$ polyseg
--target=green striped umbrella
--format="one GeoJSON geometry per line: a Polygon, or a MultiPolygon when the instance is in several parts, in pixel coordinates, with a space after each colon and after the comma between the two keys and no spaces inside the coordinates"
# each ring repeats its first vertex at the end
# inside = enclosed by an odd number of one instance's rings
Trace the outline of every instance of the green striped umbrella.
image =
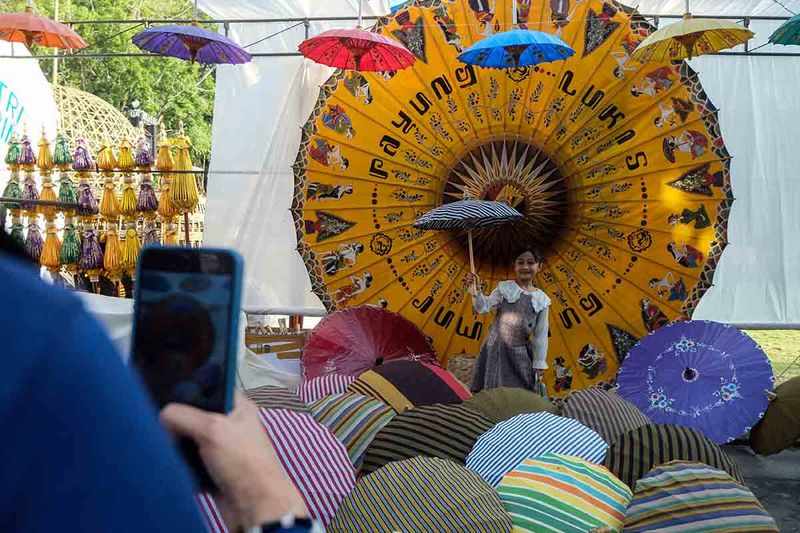
{"type": "Polygon", "coordinates": [[[621,531],[626,507],[632,496],[630,489],[605,468],[576,457],[549,453],[531,459],[527,459],[504,477],[497,488],[501,501],[512,518],[515,533],[530,532],[584,533],[600,528],[607,528],[608,533],[621,531]]]}
{"type": "Polygon", "coordinates": [[[453,460],[463,464],[478,437],[490,429],[494,424],[480,414],[459,405],[445,405],[437,404],[413,408],[396,416],[378,432],[367,449],[363,467],[364,473],[373,472],[390,462],[402,460],[417,456],[427,456],[453,460]]]}
{"type": "Polygon", "coordinates": [[[766,533],[779,531],[774,521],[750,491],[725,472],[697,462],[673,461],[652,469],[648,474],[637,482],[633,498],[627,510],[624,533],[639,533],[659,531],[689,533],[742,533],[753,532],[766,533]]]}
{"type": "Polygon", "coordinates": [[[650,419],[639,411],[637,407],[614,392],[596,388],[590,388],[571,393],[562,409],[562,416],[572,418],[593,429],[609,444],[615,442],[618,437],[628,431],[651,423],[650,419]]]}
{"type": "Polygon", "coordinates": [[[454,462],[437,458],[417,457],[409,460],[392,462],[379,470],[362,478],[351,493],[342,502],[336,516],[327,528],[328,533],[352,533],[361,532],[378,533],[391,532],[414,533],[449,532],[468,533],[510,533],[512,528],[512,522],[505,510],[496,491],[476,474],[465,467],[454,462]]]}
{"type": "Polygon", "coordinates": [[[328,428],[344,445],[357,472],[359,471],[367,448],[377,433],[394,417],[395,413],[390,407],[375,399],[352,393],[345,393],[325,397],[311,404],[310,409],[315,420],[328,428]]]}
{"type": "Polygon", "coordinates": [[[271,409],[287,409],[293,411],[309,413],[309,408],[295,393],[286,388],[275,386],[263,386],[244,391],[244,395],[250,399],[260,407],[271,409]]]}
{"type": "Polygon", "coordinates": [[[676,460],[699,462],[727,472],[739,482],[744,483],[737,466],[724,452],[720,447],[709,440],[696,430],[671,424],[649,424],[630,431],[620,436],[614,444],[610,447],[606,456],[605,466],[624,482],[633,489],[637,481],[643,477],[654,467],[676,460]]]}
{"type": "Polygon", "coordinates": [[[520,414],[543,412],[548,412],[552,414],[559,414],[558,408],[554,405],[535,393],[520,388],[502,387],[482,391],[463,402],[464,406],[480,413],[494,423],[502,422],[520,414]]]}

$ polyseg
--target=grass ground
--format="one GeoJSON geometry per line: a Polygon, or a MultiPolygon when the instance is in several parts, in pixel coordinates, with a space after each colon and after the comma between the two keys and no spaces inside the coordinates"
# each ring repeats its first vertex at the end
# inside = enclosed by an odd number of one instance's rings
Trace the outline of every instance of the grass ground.
{"type": "Polygon", "coordinates": [[[791,377],[800,375],[800,331],[792,330],[749,330],[745,332],[752,337],[762,348],[771,360],[776,378],[781,382],[791,377]]]}

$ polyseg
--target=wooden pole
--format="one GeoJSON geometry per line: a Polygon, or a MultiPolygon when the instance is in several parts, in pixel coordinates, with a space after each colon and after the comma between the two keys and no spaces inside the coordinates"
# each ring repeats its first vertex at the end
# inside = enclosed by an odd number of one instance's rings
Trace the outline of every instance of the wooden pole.
{"type": "Polygon", "coordinates": [[[184,213],[184,227],[185,247],[191,247],[192,245],[190,239],[189,219],[189,215],[188,211],[184,213]]]}
{"type": "Polygon", "coordinates": [[[474,258],[473,247],[472,236],[472,232],[470,228],[468,231],[468,242],[471,273],[475,274],[474,258]]]}

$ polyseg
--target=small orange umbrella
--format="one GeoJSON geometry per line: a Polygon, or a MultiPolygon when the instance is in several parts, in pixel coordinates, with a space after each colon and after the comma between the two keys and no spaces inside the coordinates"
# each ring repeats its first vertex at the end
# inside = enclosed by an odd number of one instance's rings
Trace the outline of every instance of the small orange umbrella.
{"type": "Polygon", "coordinates": [[[69,49],[82,49],[87,47],[86,43],[76,32],[66,25],[50,19],[34,14],[32,5],[26,5],[25,12],[17,13],[0,13],[0,40],[12,42],[24,42],[29,49],[34,44],[45,47],[69,49]]]}

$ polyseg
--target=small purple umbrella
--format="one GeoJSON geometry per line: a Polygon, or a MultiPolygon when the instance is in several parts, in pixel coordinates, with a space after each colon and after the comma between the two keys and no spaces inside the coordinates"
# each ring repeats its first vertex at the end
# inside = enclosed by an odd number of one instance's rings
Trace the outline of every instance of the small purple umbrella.
{"type": "Polygon", "coordinates": [[[763,351],[749,336],[731,326],[709,321],[689,321],[670,324],[652,332],[631,349],[618,374],[618,393],[633,403],[655,423],[681,425],[698,430],[715,443],[723,444],[743,435],[763,416],[769,402],[767,391],[772,391],[774,378],[771,364],[763,351]]]}
{"type": "Polygon", "coordinates": [[[225,64],[240,64],[250,62],[253,57],[238,44],[225,36],[200,27],[197,21],[197,3],[195,0],[194,13],[195,22],[190,25],[175,25],[151,27],[133,36],[132,41],[140,49],[164,56],[174,57],[193,62],[225,64]]]}

